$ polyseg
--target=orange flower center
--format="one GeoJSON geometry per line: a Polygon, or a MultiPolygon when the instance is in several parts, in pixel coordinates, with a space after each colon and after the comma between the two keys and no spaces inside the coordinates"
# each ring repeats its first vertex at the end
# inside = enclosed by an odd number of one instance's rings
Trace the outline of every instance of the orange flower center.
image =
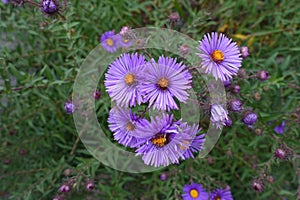
{"type": "Polygon", "coordinates": [[[221,200],[220,196],[216,196],[214,200],[221,200]]]}
{"type": "Polygon", "coordinates": [[[212,59],[216,62],[218,63],[223,61],[224,59],[224,55],[222,51],[220,50],[214,50],[211,55],[212,59]]]}
{"type": "Polygon", "coordinates": [[[167,89],[168,85],[169,87],[169,82],[166,78],[162,78],[158,80],[160,81],[157,82],[157,84],[161,89],[167,89]]]}
{"type": "Polygon", "coordinates": [[[191,191],[190,189],[190,196],[193,198],[198,198],[199,194],[199,193],[196,189],[192,189],[191,191]]]}
{"type": "Polygon", "coordinates": [[[134,74],[130,73],[126,75],[125,78],[125,83],[130,86],[134,84],[136,80],[136,78],[134,74]]]}
{"type": "Polygon", "coordinates": [[[161,147],[162,147],[167,144],[167,140],[166,135],[160,134],[158,135],[150,140],[152,141],[151,142],[155,145],[161,147]]]}
{"type": "Polygon", "coordinates": [[[128,122],[126,125],[126,129],[129,131],[133,131],[135,129],[135,125],[131,122],[128,122]]]}
{"type": "Polygon", "coordinates": [[[106,41],[107,45],[112,46],[114,45],[114,43],[112,39],[110,38],[109,37],[106,41]]]}

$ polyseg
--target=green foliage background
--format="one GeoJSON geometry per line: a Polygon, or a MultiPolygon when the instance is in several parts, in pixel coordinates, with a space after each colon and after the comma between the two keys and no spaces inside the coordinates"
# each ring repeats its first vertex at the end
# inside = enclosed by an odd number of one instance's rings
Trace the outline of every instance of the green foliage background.
{"type": "MultiPolygon", "coordinates": [[[[248,0],[234,1],[185,1],[157,0],[153,1],[107,0],[99,1],[95,0],[85,1],[74,0],[68,2],[67,10],[61,13],[65,19],[58,17],[47,17],[39,9],[26,4],[22,6],[0,4],[0,74],[1,78],[0,87],[0,145],[0,199],[51,199],[57,192],[60,185],[65,181],[73,178],[75,182],[67,199],[181,199],[182,187],[192,181],[201,183],[209,190],[226,185],[230,186],[235,199],[296,199],[298,186],[300,180],[298,155],[300,150],[299,140],[300,84],[300,5],[295,1],[252,1],[248,0]],[[103,165],[89,155],[78,138],[72,116],[65,113],[63,104],[72,97],[72,85],[81,64],[90,51],[99,44],[99,38],[102,33],[112,29],[119,31],[122,26],[127,25],[133,28],[138,28],[147,26],[168,27],[168,15],[176,11],[181,15],[182,24],[175,28],[199,41],[205,33],[213,31],[223,32],[241,45],[249,45],[251,55],[243,63],[243,67],[249,76],[253,76],[259,70],[266,69],[271,77],[268,81],[262,82],[255,79],[234,79],[241,87],[241,92],[237,97],[241,98],[245,107],[252,107],[259,115],[259,121],[255,126],[264,132],[258,137],[254,130],[246,127],[241,123],[237,114],[232,116],[235,122],[232,128],[225,128],[216,146],[207,158],[186,161],[177,166],[170,166],[161,171],[144,174],[132,174],[116,171],[103,165]],[[263,193],[256,193],[251,187],[251,182],[265,172],[274,177],[275,183],[266,184],[263,193]],[[295,155],[288,160],[280,161],[273,159],[273,152],[282,142],[294,150],[295,155]],[[276,135],[272,129],[286,119],[288,128],[283,135],[276,135]],[[92,192],[85,191],[85,182],[88,178],[95,181],[96,189],[92,192]],[[162,172],[167,173],[168,178],[165,182],[158,179],[162,172]],[[254,99],[255,91],[261,94],[261,100],[254,99]],[[71,174],[67,177],[64,169],[71,169],[71,174]]],[[[102,98],[96,103],[98,116],[101,123],[105,125],[110,104],[103,86],[99,85],[103,94],[102,98]]]]}

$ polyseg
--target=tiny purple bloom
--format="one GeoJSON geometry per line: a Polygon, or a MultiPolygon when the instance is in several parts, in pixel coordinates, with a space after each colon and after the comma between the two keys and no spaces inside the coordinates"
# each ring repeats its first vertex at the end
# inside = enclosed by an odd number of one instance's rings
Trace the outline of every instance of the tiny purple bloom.
{"type": "Polygon", "coordinates": [[[116,59],[110,66],[105,76],[106,76],[104,83],[107,91],[109,95],[112,99],[116,101],[117,105],[124,106],[135,106],[136,104],[140,105],[143,101],[142,94],[140,90],[140,82],[145,76],[144,72],[145,66],[145,58],[143,55],[139,55],[136,53],[134,54],[122,54],[120,58],[116,59]]]}
{"type": "Polygon", "coordinates": [[[274,131],[278,134],[283,134],[284,131],[285,121],[282,121],[282,123],[274,128],[274,131]]]}
{"type": "Polygon", "coordinates": [[[139,145],[141,145],[136,151],[138,155],[143,155],[142,159],[146,165],[149,165],[157,167],[162,166],[167,166],[172,163],[172,164],[179,163],[179,158],[181,157],[188,147],[189,142],[192,138],[189,135],[182,132],[179,127],[181,121],[173,122],[173,115],[163,114],[161,118],[157,116],[156,118],[151,117],[151,125],[146,129],[141,132],[141,137],[143,134],[146,140],[139,145]]]}
{"type": "Polygon", "coordinates": [[[210,195],[210,200],[233,200],[233,198],[231,192],[229,188],[225,189],[217,189],[211,192],[210,195]]]}
{"type": "Polygon", "coordinates": [[[232,93],[237,94],[240,92],[240,86],[238,85],[232,85],[231,88],[232,93]]]}
{"type": "Polygon", "coordinates": [[[69,192],[70,190],[70,189],[69,185],[65,184],[63,184],[59,189],[60,192],[65,193],[69,192]]]}
{"type": "Polygon", "coordinates": [[[252,125],[257,121],[258,117],[256,113],[252,112],[249,112],[245,114],[242,120],[246,125],[252,125]]]}
{"type": "Polygon", "coordinates": [[[93,182],[89,181],[88,181],[86,185],[86,189],[89,191],[93,190],[95,186],[93,182]]]}
{"type": "Polygon", "coordinates": [[[111,53],[115,52],[119,46],[120,37],[119,35],[115,35],[114,31],[108,31],[104,33],[101,36],[101,37],[100,41],[103,48],[107,51],[111,53]]]}
{"type": "Polygon", "coordinates": [[[230,106],[231,110],[237,112],[242,110],[242,105],[243,105],[241,101],[239,99],[235,99],[230,102],[230,106]]]}
{"type": "Polygon", "coordinates": [[[264,81],[268,79],[269,79],[269,75],[268,71],[264,70],[260,71],[257,73],[257,78],[262,81],[264,81]]]}
{"type": "Polygon", "coordinates": [[[226,123],[225,123],[228,118],[228,111],[224,109],[221,105],[217,104],[215,104],[211,106],[211,115],[210,119],[213,124],[220,130],[222,125],[226,125],[226,123]]]}
{"type": "Polygon", "coordinates": [[[126,36],[126,35],[130,29],[131,28],[127,26],[123,26],[121,29],[120,34],[122,36],[126,36]]]}
{"type": "Polygon", "coordinates": [[[183,132],[191,136],[192,138],[192,139],[189,146],[185,152],[184,153],[182,157],[183,160],[190,158],[194,158],[193,152],[194,153],[198,152],[203,149],[203,147],[205,140],[205,134],[196,135],[200,132],[201,128],[197,127],[199,126],[197,125],[188,126],[187,123],[184,123],[180,125],[180,130],[181,128],[183,132]]]}
{"type": "Polygon", "coordinates": [[[145,78],[141,85],[141,89],[146,95],[145,100],[149,101],[149,107],[153,106],[159,110],[179,109],[175,101],[174,97],[178,99],[181,102],[185,102],[188,98],[189,94],[188,94],[187,90],[191,88],[192,76],[191,75],[184,64],[181,62],[177,64],[176,59],[160,56],[157,63],[153,60],[147,64],[147,68],[144,74],[145,78]]]}
{"type": "Polygon", "coordinates": [[[41,4],[43,12],[45,12],[45,13],[50,15],[54,14],[58,12],[59,6],[56,0],[43,0],[42,2],[42,6],[41,4]]]}
{"type": "Polygon", "coordinates": [[[249,50],[247,46],[243,46],[241,47],[240,48],[240,52],[243,58],[245,58],[249,56],[250,55],[249,50]]]}
{"type": "Polygon", "coordinates": [[[94,99],[98,100],[101,96],[101,92],[98,90],[97,90],[93,93],[94,99]]]}
{"type": "Polygon", "coordinates": [[[160,180],[164,181],[167,180],[167,174],[166,173],[162,173],[160,176],[160,180]]]}
{"type": "Polygon", "coordinates": [[[66,113],[71,114],[75,111],[76,107],[73,103],[68,101],[68,102],[65,103],[64,106],[66,113]]]}
{"type": "Polygon", "coordinates": [[[1,1],[5,4],[8,4],[9,2],[9,0],[3,0],[1,1]]]}
{"type": "Polygon", "coordinates": [[[184,195],[183,193],[182,196],[183,200],[208,200],[209,196],[205,189],[203,188],[201,184],[192,183],[189,185],[185,185],[183,188],[184,195]]]}
{"type": "Polygon", "coordinates": [[[111,109],[108,120],[109,125],[109,129],[113,132],[114,132],[114,139],[124,146],[134,147],[138,142],[145,141],[141,137],[139,133],[150,125],[150,123],[145,119],[140,118],[134,113],[129,109],[128,109],[117,107],[111,109]]]}
{"type": "Polygon", "coordinates": [[[239,50],[236,43],[231,41],[233,40],[228,38],[223,34],[219,34],[213,31],[213,33],[204,35],[204,37],[200,43],[200,47],[197,49],[201,52],[196,54],[202,59],[202,66],[207,74],[212,74],[216,79],[220,78],[223,81],[232,79],[232,76],[237,75],[238,71],[241,66],[242,58],[239,50]]]}

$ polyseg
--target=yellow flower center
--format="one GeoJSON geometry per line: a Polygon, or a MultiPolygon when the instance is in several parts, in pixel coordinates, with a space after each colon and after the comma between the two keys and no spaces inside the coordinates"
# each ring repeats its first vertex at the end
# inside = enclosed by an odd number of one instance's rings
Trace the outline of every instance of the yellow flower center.
{"type": "Polygon", "coordinates": [[[124,39],[123,41],[124,43],[128,43],[130,41],[128,39],[124,39]]]}
{"type": "Polygon", "coordinates": [[[158,80],[160,81],[157,82],[157,84],[161,89],[167,89],[168,85],[169,87],[169,82],[166,78],[162,78],[158,80]]]}
{"type": "Polygon", "coordinates": [[[214,50],[211,55],[212,59],[216,62],[218,63],[224,60],[224,55],[222,51],[220,50],[214,50]]]}
{"type": "Polygon", "coordinates": [[[106,41],[107,45],[112,46],[114,45],[114,43],[112,39],[110,38],[109,37],[106,41]]]}
{"type": "Polygon", "coordinates": [[[190,196],[193,198],[198,198],[199,194],[199,193],[196,189],[192,189],[191,191],[190,189],[190,196]]]}
{"type": "Polygon", "coordinates": [[[129,131],[133,131],[135,129],[135,125],[131,122],[128,122],[126,125],[126,129],[129,131]]]}
{"type": "Polygon", "coordinates": [[[216,196],[214,200],[221,200],[220,196],[216,196]]]}
{"type": "Polygon", "coordinates": [[[136,80],[136,78],[134,74],[130,73],[126,75],[125,78],[125,83],[130,86],[134,84],[136,80]]]}
{"type": "Polygon", "coordinates": [[[162,147],[165,145],[166,145],[167,141],[166,135],[161,134],[151,139],[151,141],[152,143],[157,146],[162,147]]]}

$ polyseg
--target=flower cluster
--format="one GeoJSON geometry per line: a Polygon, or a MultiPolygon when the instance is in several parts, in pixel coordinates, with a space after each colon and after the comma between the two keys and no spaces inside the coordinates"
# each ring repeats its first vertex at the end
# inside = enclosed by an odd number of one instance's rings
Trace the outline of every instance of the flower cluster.
{"type": "Polygon", "coordinates": [[[192,183],[189,185],[185,185],[183,188],[184,195],[183,193],[182,196],[183,200],[233,200],[233,198],[229,187],[224,188],[226,189],[221,189],[219,188],[209,193],[206,190],[201,184],[192,183]]]}

